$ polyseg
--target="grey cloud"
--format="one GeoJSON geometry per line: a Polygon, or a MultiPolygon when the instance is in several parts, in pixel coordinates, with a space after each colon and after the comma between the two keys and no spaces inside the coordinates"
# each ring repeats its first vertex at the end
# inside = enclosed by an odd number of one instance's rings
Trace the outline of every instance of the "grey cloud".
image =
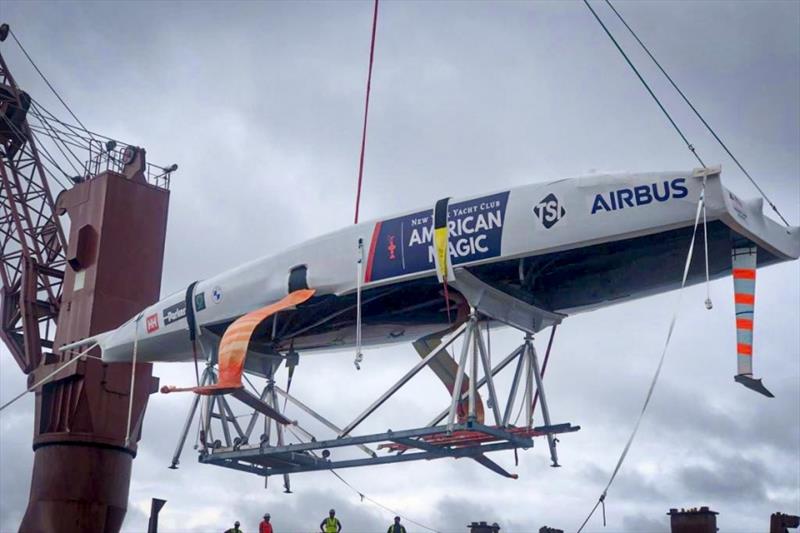
{"type": "MultiPolygon", "coordinates": [[[[83,3],[6,1],[1,14],[88,127],[147,147],[150,161],[181,165],[173,180],[163,291],[179,290],[194,281],[351,222],[371,13],[368,3],[207,2],[83,3]]],[[[365,219],[428,204],[437,197],[463,195],[602,169],[688,168],[695,163],[581,3],[473,3],[381,2],[362,208],[365,219]]],[[[712,283],[715,311],[703,310],[703,288],[689,288],[659,386],[627,461],[610,493],[609,532],[665,524],[665,510],[719,494],[720,525],[731,532],[760,529],[774,505],[800,506],[800,479],[784,465],[800,463],[798,329],[798,265],[767,268],[759,278],[755,366],[777,397],[765,403],[732,383],[734,355],[730,280],[712,283]],[[742,460],[761,500],[741,507],[715,476],[733,475],[742,460]],[[698,480],[687,472],[687,453],[713,474],[698,480]],[[763,498],[764,484],[777,488],[781,498],[763,498]]],[[[465,520],[498,520],[508,533],[547,525],[576,528],[604,485],[637,415],[664,338],[675,295],[665,295],[569,318],[559,332],[546,383],[554,420],[582,424],[583,430],[560,439],[562,469],[549,469],[545,444],[521,453],[518,468],[509,453],[492,457],[521,476],[518,481],[503,480],[471,461],[439,461],[342,473],[360,490],[422,522],[463,532],[465,520]]],[[[620,3],[618,7],[793,223],[800,219],[800,101],[800,7],[795,3],[692,3],[690,16],[682,3],[620,3]]],[[[152,397],[134,470],[127,530],[139,532],[151,496],[166,497],[162,531],[221,530],[236,513],[252,525],[264,508],[273,509],[278,531],[314,529],[330,502],[348,516],[346,524],[376,530],[392,517],[364,503],[327,472],[293,477],[294,495],[284,496],[276,479],[266,491],[258,477],[198,464],[189,444],[178,471],[166,470],[189,397],[152,397]]],[[[308,402],[340,424],[345,424],[417,358],[405,347],[369,351],[362,372],[353,371],[351,353],[304,358],[293,386],[308,402]],[[347,384],[333,401],[319,389],[325,379],[347,384]]],[[[25,504],[30,474],[31,403],[21,403],[0,414],[0,528],[13,530],[25,504]]],[[[431,375],[421,375],[360,430],[381,431],[426,421],[446,404],[446,393],[431,375]]],[[[633,47],[630,52],[708,163],[724,163],[723,177],[738,194],[753,196],[752,189],[633,47]]],[[[53,111],[59,104],[9,42],[2,48],[20,83],[53,111]]],[[[0,360],[0,400],[25,388],[24,380],[5,351],[0,360]]],[[[193,372],[182,365],[157,365],[163,384],[187,384],[193,372]]],[[[502,330],[492,337],[495,354],[515,348],[520,336],[502,330]]]]}
{"type": "Polygon", "coordinates": [[[658,519],[642,515],[635,515],[631,516],[625,516],[623,519],[623,527],[625,531],[636,533],[667,533],[669,530],[669,519],[666,517],[658,519]]]}
{"type": "Polygon", "coordinates": [[[696,497],[707,497],[713,494],[715,499],[756,503],[764,501],[767,497],[767,487],[772,481],[771,477],[764,475],[768,471],[761,461],[737,455],[716,458],[711,468],[701,465],[687,465],[677,473],[678,481],[684,485],[687,494],[696,497]]]}

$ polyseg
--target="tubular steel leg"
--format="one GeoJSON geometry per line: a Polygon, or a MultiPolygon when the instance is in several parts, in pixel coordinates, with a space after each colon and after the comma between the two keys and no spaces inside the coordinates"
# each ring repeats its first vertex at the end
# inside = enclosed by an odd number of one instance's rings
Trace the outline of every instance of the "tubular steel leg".
{"type": "MultiPolygon", "coordinates": [[[[170,469],[177,469],[185,442],[192,423],[197,412],[200,399],[199,395],[195,394],[192,400],[191,406],[188,413],[172,458],[170,469]]],[[[203,373],[201,379],[201,386],[206,384],[208,379],[207,368],[203,373]]]]}
{"type": "MultiPolygon", "coordinates": [[[[284,446],[284,427],[280,424],[276,424],[276,428],[277,446],[284,446]]],[[[271,406],[277,410],[279,408],[279,404],[276,393],[274,389],[274,383],[270,383],[270,400],[271,406]]],[[[289,474],[283,474],[285,493],[291,493],[291,486],[289,474]]]]}
{"type": "Polygon", "coordinates": [[[526,347],[523,345],[513,353],[519,353],[516,367],[509,394],[504,415],[502,421],[502,426],[508,426],[510,421],[517,393],[522,376],[522,372],[525,362],[525,353],[526,347]]]}
{"type": "MultiPolygon", "coordinates": [[[[489,400],[491,404],[496,426],[502,423],[493,377],[491,371],[491,365],[488,352],[483,340],[479,327],[476,324],[476,343],[478,347],[483,368],[484,376],[489,392],[489,400]]],[[[477,374],[471,377],[473,381],[477,382],[477,374]]]]}
{"type": "Polygon", "coordinates": [[[526,419],[525,428],[532,428],[533,418],[532,403],[533,391],[533,376],[532,353],[532,337],[528,334],[525,338],[525,358],[526,362],[525,367],[525,377],[526,381],[525,396],[525,413],[526,419]]]}
{"type": "MultiPolygon", "coordinates": [[[[202,400],[201,437],[201,445],[204,453],[206,453],[209,442],[213,443],[213,437],[210,424],[214,403],[214,396],[204,396],[202,400]]],[[[212,384],[216,382],[212,364],[208,364],[205,371],[208,375],[207,383],[212,384]]]]}
{"type": "Polygon", "coordinates": [[[227,416],[227,420],[231,423],[236,431],[239,438],[242,439],[245,435],[237,419],[233,413],[227,401],[223,401],[222,404],[225,412],[227,416]]]}
{"type": "Polygon", "coordinates": [[[479,334],[477,327],[477,320],[473,312],[472,316],[470,320],[471,338],[469,353],[470,369],[471,376],[469,380],[469,411],[468,420],[473,421],[477,421],[477,416],[476,412],[477,406],[477,391],[476,386],[478,370],[478,358],[477,337],[479,334]]]}
{"type": "MultiPolygon", "coordinates": [[[[518,357],[521,352],[522,348],[520,347],[507,356],[499,363],[494,368],[491,373],[493,377],[502,370],[516,357],[518,357]]],[[[444,419],[449,414],[449,407],[447,407],[438,414],[437,417],[429,422],[426,427],[431,427],[436,425],[444,419]]],[[[478,389],[486,383],[486,377],[484,376],[477,384],[478,389]]],[[[462,394],[460,401],[466,397],[462,394]]]]}
{"type": "MultiPolygon", "coordinates": [[[[546,426],[551,426],[551,421],[548,406],[541,376],[537,354],[534,346],[531,343],[531,359],[533,366],[533,372],[537,388],[541,402],[542,415],[546,426]]],[[[556,449],[555,436],[548,432],[547,437],[553,467],[559,467],[558,458],[556,449]]]]}
{"type": "Polygon", "coordinates": [[[218,414],[219,419],[221,423],[222,429],[226,447],[232,447],[232,442],[228,422],[227,415],[225,411],[224,405],[226,402],[223,396],[219,396],[215,398],[218,414]]]}
{"type": "Polygon", "coordinates": [[[464,375],[472,332],[472,328],[467,328],[464,338],[458,366],[456,380],[453,388],[451,405],[449,411],[447,427],[451,432],[456,418],[457,409],[460,402],[464,375]]]}
{"type": "MultiPolygon", "coordinates": [[[[244,435],[244,439],[249,442],[251,436],[257,422],[260,413],[255,410],[251,416],[246,430],[244,435]]],[[[265,386],[260,395],[259,398],[261,401],[265,401],[267,397],[268,391],[267,387],[265,386]]]]}

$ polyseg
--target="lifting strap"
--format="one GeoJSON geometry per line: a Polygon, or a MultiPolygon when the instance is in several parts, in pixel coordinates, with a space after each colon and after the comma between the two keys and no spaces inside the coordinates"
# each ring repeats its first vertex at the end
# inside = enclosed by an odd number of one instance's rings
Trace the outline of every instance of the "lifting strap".
{"type": "Polygon", "coordinates": [[[189,337],[192,344],[193,359],[196,377],[196,385],[200,387],[200,380],[197,354],[196,337],[197,330],[194,303],[194,290],[198,282],[197,280],[187,287],[185,298],[185,309],[187,324],[189,332],[189,337]]]}
{"type": "Polygon", "coordinates": [[[185,388],[167,387],[162,388],[162,393],[189,391],[205,395],[230,393],[243,389],[242,376],[246,355],[253,332],[264,320],[278,312],[296,306],[310,299],[315,293],[315,289],[303,289],[292,292],[279,301],[247,314],[234,321],[226,330],[220,342],[218,355],[219,367],[219,381],[214,385],[185,388]]]}
{"type": "Polygon", "coordinates": [[[433,214],[433,236],[434,258],[437,279],[442,283],[446,308],[448,323],[451,323],[450,299],[449,294],[448,283],[455,280],[455,276],[453,266],[450,259],[448,213],[449,198],[445,198],[437,201],[434,207],[433,214]]]}

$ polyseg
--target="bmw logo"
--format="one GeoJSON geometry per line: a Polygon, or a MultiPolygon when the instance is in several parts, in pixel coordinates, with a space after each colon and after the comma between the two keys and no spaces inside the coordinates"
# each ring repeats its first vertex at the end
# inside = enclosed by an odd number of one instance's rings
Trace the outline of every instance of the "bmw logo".
{"type": "Polygon", "coordinates": [[[212,301],[216,304],[220,303],[221,302],[223,298],[223,294],[222,289],[220,286],[215,286],[212,290],[211,294],[212,296],[212,301]]]}

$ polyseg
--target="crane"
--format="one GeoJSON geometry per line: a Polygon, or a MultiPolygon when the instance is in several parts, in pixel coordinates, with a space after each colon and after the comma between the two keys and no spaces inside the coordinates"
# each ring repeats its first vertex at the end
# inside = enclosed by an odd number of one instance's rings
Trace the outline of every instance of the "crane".
{"type": "MultiPolygon", "coordinates": [[[[63,229],[56,213],[53,195],[27,116],[31,103],[31,97],[19,88],[4,59],[0,53],[0,142],[2,149],[0,171],[0,276],[2,280],[2,303],[0,307],[0,336],[24,374],[32,372],[41,362],[43,349],[52,349],[55,333],[64,275],[66,242],[63,229]]],[[[9,31],[8,24],[3,24],[0,28],[0,42],[5,41],[9,31]]]]}

